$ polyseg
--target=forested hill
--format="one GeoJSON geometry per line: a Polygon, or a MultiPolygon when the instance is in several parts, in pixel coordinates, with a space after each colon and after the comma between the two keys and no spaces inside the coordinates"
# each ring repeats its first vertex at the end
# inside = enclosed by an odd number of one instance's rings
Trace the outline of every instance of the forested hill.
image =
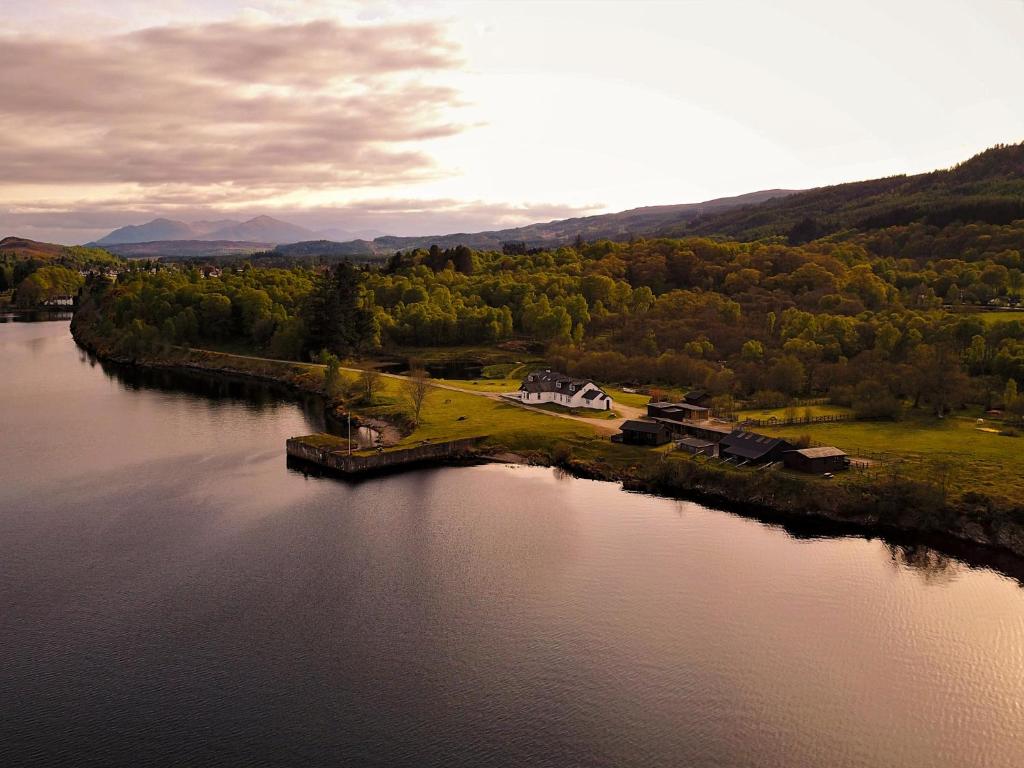
{"type": "Polygon", "coordinates": [[[909,176],[904,175],[818,188],[726,211],[701,215],[686,223],[666,225],[659,233],[664,236],[717,235],[732,239],[751,240],[782,235],[795,245],[843,230],[867,231],[916,223],[941,227],[957,221],[1005,224],[1024,218],[1024,143],[993,147],[950,169],[909,176]]]}
{"type": "Polygon", "coordinates": [[[529,247],[554,247],[571,242],[578,237],[588,241],[605,239],[622,242],[632,237],[651,236],[667,226],[681,225],[699,216],[757,203],[792,194],[793,190],[771,189],[696,203],[642,207],[615,213],[572,218],[514,228],[473,233],[460,233],[437,236],[420,236],[406,237],[386,236],[376,238],[372,244],[378,251],[386,253],[413,248],[426,248],[435,244],[443,249],[462,245],[479,250],[500,250],[505,242],[520,242],[529,247]]]}
{"type": "Polygon", "coordinates": [[[46,243],[18,237],[6,237],[0,240],[0,296],[4,302],[13,299],[16,304],[22,307],[36,307],[55,297],[75,295],[84,282],[83,273],[92,270],[101,270],[119,265],[121,260],[102,249],[46,243]],[[13,296],[6,296],[13,288],[13,296]]]}

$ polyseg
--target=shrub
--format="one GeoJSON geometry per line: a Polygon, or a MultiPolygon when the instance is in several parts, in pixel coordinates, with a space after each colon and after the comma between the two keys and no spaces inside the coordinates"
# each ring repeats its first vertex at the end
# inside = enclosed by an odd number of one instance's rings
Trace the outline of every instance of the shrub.
{"type": "Polygon", "coordinates": [[[562,441],[560,441],[555,443],[552,448],[551,455],[552,461],[557,464],[563,464],[572,459],[573,453],[571,445],[562,441]]]}

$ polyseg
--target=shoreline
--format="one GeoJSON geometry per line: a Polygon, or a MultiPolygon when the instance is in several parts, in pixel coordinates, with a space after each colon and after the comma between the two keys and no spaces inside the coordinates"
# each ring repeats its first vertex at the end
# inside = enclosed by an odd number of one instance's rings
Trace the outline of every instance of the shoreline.
{"type": "MultiPolygon", "coordinates": [[[[478,463],[511,463],[558,468],[577,478],[619,483],[623,490],[700,503],[742,516],[788,527],[823,526],[835,530],[838,535],[858,535],[919,541],[941,549],[958,551],[955,556],[968,560],[988,560],[1010,557],[1020,564],[1019,572],[1024,580],[1024,510],[987,515],[946,506],[938,509],[900,507],[919,487],[874,488],[875,493],[852,499],[847,491],[831,487],[828,493],[807,494],[807,488],[796,488],[801,481],[773,482],[771,476],[754,477],[755,482],[737,482],[737,476],[691,464],[673,474],[668,462],[653,461],[650,465],[620,470],[573,458],[555,460],[542,444],[533,451],[510,452],[499,445],[473,454],[478,463]],[[963,548],[978,548],[985,557],[963,556],[963,548]],[[860,506],[852,509],[841,502],[860,501],[860,506]],[[907,499],[891,495],[894,490],[903,492],[907,499]],[[1016,512],[1020,521],[1009,519],[1016,512]]],[[[220,355],[202,350],[191,351],[200,358],[188,360],[136,359],[110,354],[82,334],[77,314],[72,318],[71,331],[76,344],[101,360],[127,366],[253,381],[281,386],[295,394],[322,398],[325,424],[337,419],[336,406],[326,399],[319,384],[297,372],[309,366],[289,361],[265,361],[278,370],[264,372],[203,364],[202,354],[220,355]]],[[[371,427],[386,426],[400,434],[400,426],[374,418],[363,417],[353,410],[353,420],[371,427]]],[[[436,460],[418,464],[417,468],[466,465],[465,456],[456,461],[436,460]]],[[[671,462],[678,471],[680,462],[671,462]]]]}

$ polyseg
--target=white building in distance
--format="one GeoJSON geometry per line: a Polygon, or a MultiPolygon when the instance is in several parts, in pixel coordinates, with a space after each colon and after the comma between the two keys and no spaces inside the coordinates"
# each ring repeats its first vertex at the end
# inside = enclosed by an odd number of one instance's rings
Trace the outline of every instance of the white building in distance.
{"type": "Polygon", "coordinates": [[[532,372],[524,379],[519,389],[520,399],[525,404],[554,403],[569,408],[587,408],[599,410],[611,410],[613,406],[613,399],[591,380],[575,378],[550,370],[532,372]]]}

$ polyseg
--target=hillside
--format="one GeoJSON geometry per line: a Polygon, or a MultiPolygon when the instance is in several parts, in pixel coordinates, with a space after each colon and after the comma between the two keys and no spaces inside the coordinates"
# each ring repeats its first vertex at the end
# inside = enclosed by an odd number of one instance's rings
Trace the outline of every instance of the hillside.
{"type": "Polygon", "coordinates": [[[11,236],[0,239],[0,258],[7,257],[13,260],[28,259],[48,260],[60,257],[67,248],[61,245],[34,241],[29,239],[11,236]]]}
{"type": "Polygon", "coordinates": [[[1003,225],[1024,217],[1024,147],[1024,143],[993,147],[952,168],[909,176],[903,175],[818,188],[730,210],[703,214],[688,222],[670,224],[657,233],[666,236],[716,235],[745,241],[782,235],[795,245],[838,231],[852,229],[866,231],[918,223],[941,227],[957,221],[1003,225]]]}
{"type": "Polygon", "coordinates": [[[159,218],[146,224],[120,228],[94,243],[128,257],[190,256],[195,257],[226,256],[274,248],[281,254],[336,256],[386,256],[398,250],[437,245],[447,248],[463,245],[482,250],[500,250],[503,243],[515,241],[530,247],[546,247],[569,243],[579,236],[587,240],[610,239],[619,241],[652,234],[667,226],[682,224],[699,216],[792,194],[791,190],[767,190],[696,203],[637,208],[616,213],[574,218],[493,231],[403,237],[380,236],[371,241],[361,238],[340,242],[323,238],[326,233],[345,234],[344,230],[325,230],[320,233],[266,216],[260,216],[244,222],[225,220],[188,223],[159,218]],[[223,242],[235,242],[238,248],[226,247],[223,242]]]}
{"type": "Polygon", "coordinates": [[[757,203],[792,194],[791,190],[773,189],[695,203],[644,207],[608,214],[602,214],[528,225],[521,227],[475,233],[460,233],[436,236],[399,237],[389,236],[376,238],[373,242],[374,249],[384,253],[436,244],[444,249],[462,245],[481,250],[500,250],[504,242],[521,242],[530,247],[550,247],[571,242],[578,236],[589,241],[604,239],[623,241],[635,236],[651,235],[665,227],[681,224],[709,213],[757,203]]]}
{"type": "Polygon", "coordinates": [[[106,246],[107,250],[122,257],[131,259],[146,258],[188,259],[193,258],[200,259],[209,258],[243,256],[249,254],[274,249],[274,243],[214,240],[165,240],[161,241],[115,244],[106,246]]]}
{"type": "Polygon", "coordinates": [[[316,234],[311,230],[267,216],[258,216],[243,222],[232,220],[200,221],[191,223],[163,218],[159,218],[144,224],[121,227],[96,241],[91,245],[105,246],[181,241],[228,241],[268,244],[290,243],[314,238],[316,234]]]}

